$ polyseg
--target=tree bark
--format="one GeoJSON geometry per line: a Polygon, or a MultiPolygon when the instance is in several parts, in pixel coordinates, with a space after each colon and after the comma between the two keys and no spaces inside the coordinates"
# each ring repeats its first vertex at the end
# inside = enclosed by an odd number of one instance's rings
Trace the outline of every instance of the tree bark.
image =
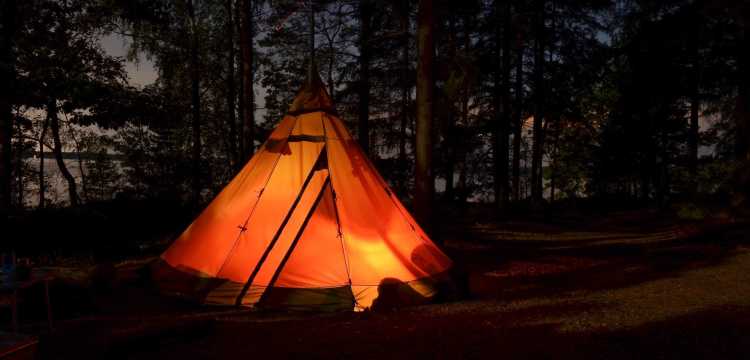
{"type": "Polygon", "coordinates": [[[542,126],[545,113],[544,75],[545,55],[545,20],[544,16],[545,8],[545,0],[536,0],[535,33],[536,38],[535,45],[534,78],[535,112],[533,122],[532,166],[531,177],[531,191],[532,203],[534,207],[540,207],[543,201],[543,175],[542,171],[543,163],[544,136],[542,126]]]}
{"type": "Polygon", "coordinates": [[[243,166],[245,162],[245,142],[244,125],[246,121],[245,118],[245,96],[243,76],[244,70],[243,64],[242,35],[244,27],[243,26],[243,18],[242,14],[243,10],[243,0],[235,0],[235,5],[234,9],[236,22],[235,20],[236,31],[238,38],[238,42],[239,50],[236,55],[236,64],[237,62],[235,77],[238,81],[238,92],[237,96],[238,102],[238,122],[239,126],[237,130],[238,156],[240,164],[239,166],[243,166]]]}
{"type": "Polygon", "coordinates": [[[235,170],[239,170],[242,166],[240,159],[239,161],[237,127],[236,112],[235,69],[235,32],[233,4],[233,0],[226,0],[225,4],[227,20],[226,19],[227,60],[226,84],[227,90],[227,119],[229,127],[229,157],[235,170]]]}
{"type": "Polygon", "coordinates": [[[558,161],[559,151],[559,145],[560,137],[563,127],[562,120],[558,115],[556,118],[555,135],[553,144],[552,157],[550,168],[550,203],[555,202],[555,193],[557,184],[559,165],[558,161]]]}
{"type": "Polygon", "coordinates": [[[192,198],[193,205],[196,206],[200,203],[202,185],[201,180],[201,154],[202,150],[201,137],[201,107],[200,84],[199,51],[198,49],[199,41],[197,19],[192,0],[188,0],[188,15],[190,19],[190,33],[191,37],[189,53],[189,68],[191,80],[192,125],[192,198]]]}
{"type": "Polygon", "coordinates": [[[740,80],[738,83],[738,95],[736,99],[735,114],[734,118],[737,131],[737,138],[735,146],[735,151],[736,157],[740,162],[750,161],[750,75],[750,56],[747,51],[747,47],[750,43],[750,4],[742,8],[743,12],[741,20],[741,25],[743,29],[740,35],[742,46],[738,47],[738,67],[740,80]]]}
{"type": "Polygon", "coordinates": [[[698,44],[698,24],[690,28],[689,50],[692,57],[691,91],[690,102],[690,116],[688,138],[688,169],[691,176],[691,186],[695,191],[695,178],[697,171],[699,136],[700,84],[700,66],[698,44]]]}
{"type": "MultiPolygon", "coordinates": [[[[468,170],[467,157],[468,150],[466,146],[457,146],[454,150],[454,157],[456,162],[460,162],[460,165],[456,188],[458,191],[455,197],[457,202],[462,205],[466,203],[467,192],[466,188],[467,184],[467,174],[468,170]]],[[[469,114],[470,90],[469,86],[464,86],[461,96],[460,113],[461,111],[461,122],[466,129],[470,126],[469,121],[469,114]]],[[[469,24],[473,21],[472,17],[467,14],[463,20],[465,29],[463,42],[466,53],[471,52],[471,36],[469,30],[469,24]]],[[[458,141],[453,144],[457,145],[458,141]]]]}
{"type": "Polygon", "coordinates": [[[359,49],[360,53],[359,60],[359,82],[358,86],[359,94],[358,123],[358,140],[365,154],[370,155],[369,132],[369,112],[370,90],[370,54],[371,18],[372,6],[369,0],[361,0],[359,6],[360,27],[359,40],[359,49]]]}
{"type": "MultiPolygon", "coordinates": [[[[443,105],[444,109],[442,119],[439,123],[441,126],[440,131],[442,135],[442,145],[439,154],[442,155],[445,186],[442,196],[446,202],[452,203],[454,199],[454,181],[456,151],[457,141],[455,131],[458,113],[458,109],[455,107],[457,96],[447,94],[442,96],[440,101],[447,103],[447,105],[443,105]]],[[[456,20],[454,16],[448,16],[447,31],[442,40],[448,44],[442,46],[444,55],[449,59],[455,59],[458,52],[458,43],[456,27],[456,20]]]]}
{"type": "Polygon", "coordinates": [[[417,106],[416,125],[416,154],[414,206],[415,214],[422,227],[428,230],[431,226],[432,208],[432,200],[434,192],[434,182],[432,164],[433,93],[434,89],[433,64],[434,56],[434,23],[433,4],[432,0],[419,0],[417,45],[418,49],[416,99],[417,106]]]}
{"type": "Polygon", "coordinates": [[[44,149],[44,145],[46,134],[48,129],[50,116],[48,114],[43,121],[42,127],[39,138],[38,142],[39,148],[39,169],[38,174],[39,176],[38,181],[39,191],[38,208],[42,210],[45,206],[45,195],[46,191],[45,176],[44,149]]]}
{"type": "Polygon", "coordinates": [[[87,201],[90,199],[87,183],[86,171],[85,170],[81,153],[81,144],[75,136],[74,130],[68,121],[68,130],[75,147],[76,155],[81,181],[81,186],[82,200],[87,201]]]}
{"type": "Polygon", "coordinates": [[[17,5],[15,0],[0,0],[0,85],[0,106],[0,215],[10,210],[12,203],[11,199],[12,167],[12,140],[13,132],[12,95],[15,79],[15,58],[13,48],[13,41],[16,28],[16,21],[17,5]]]}
{"type": "Polygon", "coordinates": [[[737,190],[735,198],[733,200],[734,206],[746,208],[750,206],[750,93],[750,56],[746,50],[750,47],[750,5],[743,6],[742,23],[743,27],[742,36],[742,46],[738,48],[739,54],[739,74],[740,78],[734,118],[737,131],[737,137],[735,147],[735,155],[738,163],[735,184],[737,190]]]}
{"type": "Polygon", "coordinates": [[[690,113],[690,123],[688,141],[688,166],[690,175],[694,178],[690,181],[694,183],[695,177],[697,174],[698,150],[699,136],[699,114],[700,102],[697,88],[694,88],[691,98],[690,113]]]}
{"type": "Polygon", "coordinates": [[[68,193],[71,207],[75,207],[79,205],[79,199],[77,191],[77,187],[75,179],[69,171],[63,159],[62,146],[60,135],[60,129],[57,104],[55,99],[50,99],[50,100],[47,106],[47,115],[53,140],[53,152],[59,169],[68,185],[68,193]]]}
{"type": "Polygon", "coordinates": [[[244,149],[244,156],[243,163],[250,159],[254,153],[255,127],[255,120],[254,116],[255,104],[253,85],[254,79],[253,56],[254,51],[253,46],[254,29],[253,6],[252,0],[240,0],[242,3],[241,15],[242,15],[241,25],[240,44],[242,56],[242,86],[244,98],[243,102],[243,124],[242,122],[244,149]]]}
{"type": "Polygon", "coordinates": [[[522,35],[519,31],[517,34],[516,62],[515,85],[515,99],[514,114],[515,118],[514,125],[513,147],[512,174],[513,200],[518,202],[521,196],[520,181],[520,171],[521,147],[523,132],[523,113],[522,109],[523,103],[523,63],[524,59],[523,50],[524,52],[522,35]]]}
{"type": "Polygon", "coordinates": [[[508,140],[510,120],[510,87],[509,83],[510,73],[510,3],[506,0],[503,7],[501,0],[495,0],[495,10],[498,17],[502,16],[502,20],[496,22],[496,48],[500,67],[495,69],[495,116],[496,120],[495,129],[494,159],[495,177],[495,202],[498,209],[502,211],[507,207],[508,191],[508,140]]]}
{"type": "MultiPolygon", "coordinates": [[[[401,8],[400,25],[402,34],[401,55],[401,77],[400,81],[401,89],[401,106],[400,123],[399,154],[399,162],[400,168],[406,170],[406,160],[407,126],[409,119],[409,103],[411,100],[410,93],[409,70],[409,40],[410,36],[409,29],[409,1],[404,1],[400,3],[401,8]]],[[[403,195],[406,191],[408,181],[405,170],[402,174],[403,178],[400,182],[400,190],[403,195]]]]}
{"type": "MultiPolygon", "coordinates": [[[[15,164],[16,170],[16,183],[15,185],[17,190],[15,195],[17,199],[16,204],[17,209],[22,210],[24,209],[25,205],[24,201],[25,197],[24,167],[25,164],[23,155],[25,146],[23,141],[22,136],[19,135],[19,140],[16,145],[16,154],[18,154],[16,158],[15,164]]],[[[18,127],[17,134],[23,134],[23,129],[17,122],[16,124],[18,127]]]]}

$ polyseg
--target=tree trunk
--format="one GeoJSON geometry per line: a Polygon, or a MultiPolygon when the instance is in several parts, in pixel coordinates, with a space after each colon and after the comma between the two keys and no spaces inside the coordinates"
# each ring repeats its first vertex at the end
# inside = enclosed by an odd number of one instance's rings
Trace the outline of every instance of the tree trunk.
{"type": "Polygon", "coordinates": [[[524,59],[523,50],[523,42],[521,33],[519,31],[517,34],[516,62],[515,85],[515,105],[514,114],[515,118],[514,125],[512,173],[513,201],[519,201],[521,196],[520,181],[521,146],[523,133],[523,113],[522,109],[523,103],[523,63],[524,59]]]}
{"type": "Polygon", "coordinates": [[[698,46],[698,24],[690,28],[689,50],[692,57],[692,73],[690,107],[690,118],[688,138],[688,169],[691,177],[690,181],[693,192],[696,190],[694,185],[697,185],[695,178],[697,174],[698,151],[699,141],[699,134],[700,86],[700,66],[698,46]]]}
{"type": "MultiPolygon", "coordinates": [[[[25,195],[24,168],[24,147],[23,140],[19,135],[19,140],[17,143],[16,152],[18,155],[15,162],[16,170],[16,187],[17,209],[22,211],[25,207],[25,201],[24,203],[25,195]]],[[[17,133],[22,135],[22,130],[19,125],[17,133]]]]}
{"type": "Polygon", "coordinates": [[[495,69],[495,116],[496,120],[495,129],[494,159],[495,175],[495,202],[498,209],[502,211],[507,207],[508,191],[508,140],[510,120],[510,88],[509,84],[510,74],[510,3],[506,0],[503,7],[500,0],[495,0],[495,11],[498,16],[502,16],[502,21],[496,22],[496,48],[500,67],[495,69]]]}
{"type": "Polygon", "coordinates": [[[691,183],[695,183],[695,177],[697,173],[699,130],[699,114],[700,102],[698,94],[698,89],[693,89],[693,93],[691,97],[690,114],[690,124],[688,140],[688,146],[689,157],[688,165],[691,178],[692,176],[691,183]]]}
{"type": "MultiPolygon", "coordinates": [[[[461,205],[465,204],[467,195],[466,187],[467,183],[466,179],[468,170],[467,157],[467,146],[463,145],[459,137],[463,132],[457,132],[451,136],[455,139],[453,145],[454,147],[452,151],[453,161],[459,164],[459,173],[455,187],[457,190],[454,197],[457,203],[461,205]]],[[[464,86],[461,93],[460,104],[460,121],[464,129],[469,128],[469,114],[470,90],[469,86],[464,86]]],[[[465,53],[470,53],[471,49],[471,41],[470,24],[474,19],[467,14],[463,17],[464,31],[463,45],[465,53]]]]}
{"type": "MultiPolygon", "coordinates": [[[[404,0],[401,4],[400,28],[402,32],[401,57],[401,77],[400,81],[401,87],[401,104],[399,150],[399,167],[404,170],[407,168],[406,161],[407,125],[409,121],[409,103],[411,100],[410,96],[409,67],[409,40],[410,36],[409,31],[409,2],[404,0]]],[[[406,171],[403,170],[400,189],[402,194],[406,193],[407,184],[407,178],[406,171]]]]}
{"type": "Polygon", "coordinates": [[[192,189],[193,205],[197,206],[200,202],[201,191],[202,187],[201,180],[201,107],[200,84],[199,51],[198,49],[199,41],[197,19],[192,0],[188,0],[188,14],[190,18],[190,33],[191,35],[189,64],[191,81],[192,124],[192,189]]]}
{"type": "Polygon", "coordinates": [[[432,0],[419,0],[417,45],[418,49],[416,99],[417,106],[416,125],[416,155],[414,208],[417,219],[425,229],[429,229],[431,225],[432,209],[432,201],[434,190],[434,182],[432,164],[433,93],[434,89],[433,67],[434,53],[434,25],[433,4],[432,0]]]}
{"type": "Polygon", "coordinates": [[[242,0],[242,13],[240,42],[242,57],[242,86],[244,95],[243,118],[243,125],[242,123],[244,146],[244,156],[243,163],[251,158],[254,153],[255,125],[254,113],[255,107],[255,103],[253,85],[254,79],[253,56],[254,51],[253,46],[254,28],[253,9],[252,0],[242,0]]]}
{"type": "MultiPolygon", "coordinates": [[[[750,54],[746,51],[741,51],[739,64],[741,81],[739,81],[739,85],[736,110],[737,112],[735,118],[737,122],[738,134],[737,149],[736,147],[737,158],[747,163],[750,162],[750,54]]],[[[741,48],[747,50],[750,46],[750,18],[750,14],[745,14],[743,37],[743,45],[741,48]]],[[[750,5],[746,5],[744,9],[746,13],[750,12],[750,5]]]]}
{"type": "Polygon", "coordinates": [[[544,21],[545,4],[545,0],[536,0],[537,7],[536,11],[535,28],[535,37],[536,35],[534,72],[535,112],[533,122],[532,166],[531,171],[531,191],[532,203],[534,207],[540,207],[543,201],[543,175],[542,171],[543,163],[544,136],[542,126],[544,117],[545,105],[544,82],[544,64],[545,60],[544,29],[545,25],[544,21]]]}
{"type": "Polygon", "coordinates": [[[445,146],[443,152],[445,155],[445,187],[443,197],[448,203],[452,203],[455,199],[454,186],[454,180],[456,157],[458,139],[456,139],[456,124],[457,113],[452,105],[447,117],[446,124],[447,133],[445,134],[444,141],[445,146]]]}
{"type": "Polygon", "coordinates": [[[238,44],[240,49],[237,53],[236,64],[237,62],[235,77],[238,81],[238,92],[237,96],[238,102],[238,122],[239,126],[237,130],[238,155],[239,167],[243,166],[246,162],[245,155],[245,141],[244,124],[246,123],[245,116],[245,96],[243,76],[244,71],[243,62],[242,39],[243,28],[243,19],[242,15],[243,9],[243,0],[235,0],[234,14],[236,30],[238,37],[238,44]]]}
{"type": "Polygon", "coordinates": [[[553,171],[550,177],[550,203],[552,203],[556,200],[555,199],[556,174],[553,167],[553,171]]]}
{"type": "Polygon", "coordinates": [[[558,160],[559,152],[559,142],[563,124],[559,115],[556,118],[555,134],[552,153],[552,157],[550,167],[550,203],[555,201],[556,182],[558,177],[559,164],[558,160]]]}
{"type": "Polygon", "coordinates": [[[39,147],[38,152],[39,150],[39,180],[38,178],[39,193],[38,208],[42,210],[45,206],[45,194],[46,190],[45,177],[44,149],[44,145],[46,134],[48,129],[50,116],[48,114],[43,121],[42,127],[39,138],[38,143],[39,147]]]}
{"type": "Polygon", "coordinates": [[[239,170],[242,166],[240,159],[239,161],[237,127],[236,115],[235,66],[235,45],[234,40],[235,36],[234,31],[235,26],[233,19],[234,15],[233,8],[233,0],[226,0],[226,14],[227,18],[226,22],[227,52],[227,70],[226,75],[227,97],[227,119],[229,127],[229,158],[232,162],[232,166],[235,170],[239,170]]]}
{"type": "MultiPolygon", "coordinates": [[[[743,51],[739,50],[739,74],[740,78],[735,110],[735,123],[737,131],[737,137],[735,147],[735,153],[738,164],[735,177],[737,193],[733,202],[734,206],[746,208],[750,206],[750,94],[750,56],[747,51],[743,51]]],[[[742,45],[739,49],[747,50],[750,46],[750,5],[746,5],[743,9],[743,23],[744,27],[742,37],[742,45]]]]}
{"type": "Polygon", "coordinates": [[[87,183],[87,179],[82,157],[81,154],[81,144],[75,136],[74,131],[68,122],[68,130],[75,147],[76,154],[76,158],[79,170],[81,181],[81,187],[82,197],[86,202],[90,198],[89,195],[87,183]]]}
{"type": "Polygon", "coordinates": [[[372,7],[369,0],[361,0],[359,7],[360,24],[359,45],[360,54],[359,59],[359,84],[358,88],[359,92],[358,125],[358,140],[364,152],[369,155],[370,151],[369,146],[369,122],[370,80],[370,28],[372,7]]]}
{"type": "MultiPolygon", "coordinates": [[[[443,171],[443,176],[445,180],[445,187],[442,196],[449,204],[454,200],[454,185],[453,176],[455,172],[455,154],[457,142],[455,131],[455,125],[457,121],[457,110],[455,106],[457,96],[444,94],[439,101],[444,102],[444,115],[440,115],[442,120],[438,122],[442,136],[442,142],[441,151],[437,154],[442,155],[443,171]]],[[[455,59],[458,52],[458,43],[454,16],[448,16],[448,22],[447,31],[444,36],[443,41],[448,43],[442,47],[445,49],[443,53],[447,59],[455,59]]]]}
{"type": "Polygon", "coordinates": [[[69,171],[63,159],[62,146],[60,135],[60,129],[57,104],[55,99],[51,99],[47,106],[47,115],[53,139],[53,152],[59,169],[68,185],[68,193],[70,200],[70,204],[73,208],[79,205],[79,199],[77,191],[77,187],[75,179],[69,171]]]}
{"type": "Polygon", "coordinates": [[[0,214],[10,210],[12,202],[11,200],[12,154],[13,119],[12,108],[12,100],[15,78],[15,58],[13,48],[17,5],[15,0],[0,0],[0,84],[0,109],[0,214]]]}

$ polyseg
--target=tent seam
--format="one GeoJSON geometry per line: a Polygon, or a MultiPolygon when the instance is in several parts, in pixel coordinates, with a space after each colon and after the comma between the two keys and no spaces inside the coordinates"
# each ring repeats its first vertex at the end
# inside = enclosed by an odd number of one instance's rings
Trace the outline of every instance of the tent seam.
{"type": "MultiPolygon", "coordinates": [[[[337,201],[338,199],[336,190],[333,184],[333,177],[329,162],[326,165],[328,169],[331,189],[334,197],[333,201],[337,224],[337,236],[340,240],[342,249],[342,253],[344,257],[344,263],[350,288],[354,302],[354,307],[359,306],[357,299],[352,287],[352,281],[348,254],[345,242],[346,242],[343,232],[339,214],[337,201]]],[[[321,122],[326,143],[326,150],[330,162],[330,154],[327,134],[325,122],[325,118],[329,115],[326,113],[321,113],[321,122]]]]}
{"type": "MultiPolygon", "coordinates": [[[[257,208],[257,206],[264,191],[274,173],[274,171],[283,153],[279,151],[278,155],[274,161],[274,164],[270,171],[268,176],[264,182],[264,184],[259,193],[257,197],[258,199],[253,206],[249,214],[242,225],[241,224],[240,230],[233,244],[233,245],[227,253],[223,262],[216,274],[216,278],[222,272],[228,261],[231,254],[235,251],[240,239],[242,235],[246,230],[247,224],[257,208]]],[[[294,117],[295,124],[291,126],[285,141],[287,141],[298,121],[298,117],[294,117]]],[[[268,144],[267,140],[264,144],[268,144]]]]}

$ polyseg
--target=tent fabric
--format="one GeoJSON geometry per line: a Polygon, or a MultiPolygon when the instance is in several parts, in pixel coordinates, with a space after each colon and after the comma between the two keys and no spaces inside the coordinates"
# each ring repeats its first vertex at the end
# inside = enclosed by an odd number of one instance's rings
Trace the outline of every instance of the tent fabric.
{"type": "Polygon", "coordinates": [[[335,114],[335,110],[333,102],[328,94],[325,90],[325,87],[313,65],[308,70],[308,76],[297,96],[292,103],[288,112],[294,115],[310,112],[320,111],[335,114]]]}
{"type": "Polygon", "coordinates": [[[157,280],[165,291],[197,298],[206,303],[284,308],[363,309],[387,303],[419,303],[435,297],[438,282],[451,267],[451,260],[434,245],[397,198],[335,114],[331,100],[316,72],[312,72],[284,118],[250,161],[164,253],[155,273],[157,280]]]}

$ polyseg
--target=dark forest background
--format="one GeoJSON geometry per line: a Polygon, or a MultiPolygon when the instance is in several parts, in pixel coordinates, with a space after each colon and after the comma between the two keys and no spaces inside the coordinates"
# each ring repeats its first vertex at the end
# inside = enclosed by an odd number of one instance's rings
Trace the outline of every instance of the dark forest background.
{"type": "Polygon", "coordinates": [[[313,1],[314,31],[311,35],[310,2],[285,0],[0,0],[0,205],[3,245],[20,249],[38,247],[61,248],[47,237],[62,234],[79,240],[64,245],[119,253],[112,238],[138,249],[154,239],[172,239],[252,155],[286,111],[305,77],[313,35],[315,61],[342,118],[400,197],[426,227],[478,207],[489,216],[607,211],[625,208],[658,208],[676,212],[683,218],[698,219],[723,211],[741,213],[747,209],[750,186],[750,4],[741,0],[694,1],[680,0],[496,0],[432,1],[379,0],[313,1]],[[154,62],[159,78],[152,84],[140,88],[129,83],[124,63],[143,55],[154,62]],[[68,196],[50,197],[50,169],[36,159],[42,152],[53,158],[68,196]],[[102,49],[101,37],[113,34],[129,40],[128,58],[113,57],[102,49]]]}

